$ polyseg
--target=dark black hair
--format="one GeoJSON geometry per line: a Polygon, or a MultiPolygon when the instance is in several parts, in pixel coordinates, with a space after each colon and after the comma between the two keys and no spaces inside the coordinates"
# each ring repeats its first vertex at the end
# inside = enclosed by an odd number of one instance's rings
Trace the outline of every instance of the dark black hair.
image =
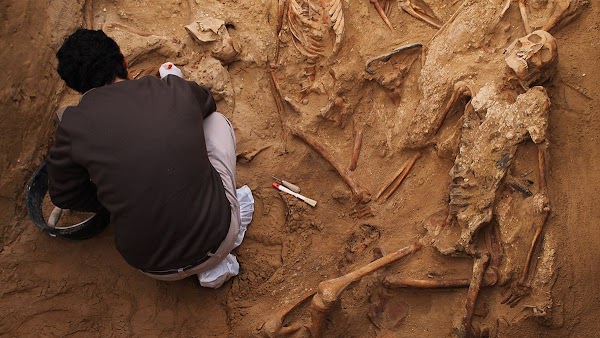
{"type": "Polygon", "coordinates": [[[96,30],[78,29],[76,32],[66,38],[63,44],[56,54],[58,61],[58,66],[57,70],[59,74],[69,87],[83,94],[90,89],[100,87],[113,82],[117,78],[127,79],[127,70],[123,63],[124,59],[119,47],[115,41],[100,30],[96,30]]]}

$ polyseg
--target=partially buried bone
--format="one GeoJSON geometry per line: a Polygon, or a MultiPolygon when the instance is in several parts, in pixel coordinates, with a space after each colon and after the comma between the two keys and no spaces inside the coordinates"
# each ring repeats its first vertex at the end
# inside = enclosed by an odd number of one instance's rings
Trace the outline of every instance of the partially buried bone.
{"type": "Polygon", "coordinates": [[[473,266],[473,274],[470,283],[466,303],[466,312],[462,319],[461,323],[458,329],[458,333],[459,337],[471,337],[473,332],[471,325],[477,299],[483,282],[483,278],[490,258],[489,254],[485,253],[480,256],[482,257],[477,257],[473,266]]]}
{"type": "Polygon", "coordinates": [[[355,123],[354,128],[354,145],[351,160],[349,165],[348,170],[353,171],[356,169],[362,146],[363,132],[363,127],[355,123]]]}
{"type": "Polygon", "coordinates": [[[379,15],[388,27],[392,30],[393,30],[393,28],[391,22],[390,22],[387,14],[389,10],[390,6],[390,4],[389,0],[382,0],[382,3],[378,0],[370,0],[379,15]]]}
{"type": "Polygon", "coordinates": [[[236,60],[241,50],[239,43],[235,39],[230,36],[226,26],[225,21],[215,18],[207,17],[185,26],[186,31],[201,45],[208,44],[212,54],[215,58],[221,61],[225,64],[228,64],[236,60]]]}
{"type": "Polygon", "coordinates": [[[312,337],[317,338],[322,337],[326,317],[334,305],[338,302],[341,295],[352,283],[358,281],[365,276],[381,268],[413,253],[421,249],[422,244],[417,242],[376,260],[352,272],[337,278],[321,282],[318,287],[318,290],[312,300],[310,310],[312,323],[310,329],[312,337]]]}
{"type": "Polygon", "coordinates": [[[318,153],[335,169],[338,174],[351,190],[355,198],[360,202],[366,203],[371,200],[369,191],[358,184],[350,174],[347,168],[343,168],[336,160],[331,153],[324,148],[316,139],[301,130],[294,128],[291,133],[301,139],[318,153]]]}
{"type": "Polygon", "coordinates": [[[402,9],[412,16],[425,22],[439,29],[442,25],[442,22],[425,2],[421,0],[401,0],[399,4],[402,9]]]}
{"type": "Polygon", "coordinates": [[[279,337],[295,333],[295,332],[303,328],[298,324],[290,326],[283,326],[285,318],[288,314],[301,305],[311,296],[316,292],[313,291],[309,291],[300,296],[296,301],[280,309],[271,317],[258,328],[260,337],[279,337]]]}
{"type": "Polygon", "coordinates": [[[422,154],[419,152],[412,157],[404,162],[404,163],[390,181],[384,185],[380,191],[376,194],[375,200],[379,200],[382,194],[389,188],[390,188],[388,192],[383,196],[384,202],[394,193],[401,184],[408,174],[416,161],[422,154]],[[396,182],[393,186],[391,185],[396,182]]]}
{"type": "Polygon", "coordinates": [[[83,8],[83,13],[85,28],[90,30],[93,29],[93,0],[85,0],[83,8]]]}
{"type": "Polygon", "coordinates": [[[328,29],[331,28],[335,36],[335,40],[331,45],[331,55],[335,54],[339,47],[344,34],[345,24],[341,0],[334,0],[314,2],[303,0],[289,0],[287,11],[286,11],[289,27],[293,37],[293,43],[300,53],[310,58],[326,55],[328,46],[324,43],[324,38],[328,36],[328,29]]]}

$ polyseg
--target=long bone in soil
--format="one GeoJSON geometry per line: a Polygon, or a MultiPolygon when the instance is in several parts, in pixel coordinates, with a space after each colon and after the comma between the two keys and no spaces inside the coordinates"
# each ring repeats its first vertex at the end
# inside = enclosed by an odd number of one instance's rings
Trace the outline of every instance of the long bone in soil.
{"type": "Polygon", "coordinates": [[[356,182],[347,168],[343,167],[334,157],[331,153],[327,150],[312,136],[296,128],[292,128],[292,134],[298,137],[318,153],[335,169],[338,174],[351,190],[354,197],[358,202],[366,203],[370,201],[371,197],[369,191],[356,182]]]}
{"type": "Polygon", "coordinates": [[[379,269],[411,254],[421,249],[423,244],[417,242],[413,244],[396,251],[374,261],[352,272],[340,277],[333,279],[324,281],[319,284],[317,292],[313,298],[310,306],[311,318],[311,322],[310,331],[313,338],[318,338],[322,337],[325,324],[325,320],[328,314],[339,300],[342,293],[353,283],[360,280],[365,276],[379,269]]]}
{"type": "Polygon", "coordinates": [[[313,291],[308,291],[299,297],[296,301],[291,303],[287,306],[280,309],[273,314],[270,319],[264,322],[261,326],[257,328],[261,337],[280,337],[295,333],[303,327],[299,324],[295,324],[290,326],[283,326],[285,317],[316,293],[313,291]]]}

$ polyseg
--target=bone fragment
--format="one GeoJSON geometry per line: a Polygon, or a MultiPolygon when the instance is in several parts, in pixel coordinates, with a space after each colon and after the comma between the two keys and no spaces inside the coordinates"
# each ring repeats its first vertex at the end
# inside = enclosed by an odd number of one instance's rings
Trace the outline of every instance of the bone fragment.
{"type": "Polygon", "coordinates": [[[284,18],[287,17],[287,13],[289,6],[289,0],[279,0],[278,9],[278,17],[276,31],[276,41],[275,50],[274,63],[276,66],[279,62],[280,42],[282,31],[284,18]]]}
{"type": "Polygon", "coordinates": [[[505,5],[504,3],[503,8],[500,14],[501,19],[505,14],[508,9],[509,9],[512,2],[512,0],[505,0],[505,5]]]}
{"type": "MultiPolygon", "coordinates": [[[[285,110],[282,97],[281,92],[279,85],[275,76],[275,65],[271,64],[269,69],[270,81],[271,86],[270,87],[272,95],[275,101],[279,118],[282,128],[284,127],[284,122],[283,115],[285,110]]],[[[287,152],[287,144],[288,136],[287,132],[282,132],[283,144],[283,148],[284,152],[287,152]]]]}
{"type": "Polygon", "coordinates": [[[186,31],[200,44],[210,43],[212,47],[211,52],[214,57],[226,64],[228,64],[236,60],[241,50],[240,46],[229,34],[224,21],[220,19],[210,17],[206,17],[185,26],[186,31]]]}
{"type": "Polygon", "coordinates": [[[404,278],[396,276],[386,276],[383,281],[383,285],[387,288],[422,288],[426,289],[445,288],[459,288],[468,287],[470,283],[469,279],[444,279],[440,280],[430,279],[419,280],[419,279],[404,278]]]}
{"type": "Polygon", "coordinates": [[[365,71],[370,74],[374,74],[376,72],[372,68],[373,63],[377,61],[386,62],[390,60],[392,56],[400,52],[407,50],[411,50],[414,48],[421,48],[424,46],[419,43],[414,43],[394,48],[393,50],[387,53],[370,59],[366,62],[365,67],[365,71]]]}
{"type": "Polygon", "coordinates": [[[459,81],[454,85],[452,95],[442,113],[437,117],[436,126],[435,124],[434,134],[436,134],[441,128],[446,117],[449,112],[459,99],[466,96],[470,97],[474,97],[476,94],[475,90],[470,87],[467,83],[463,81],[459,81]]]}
{"type": "MultiPolygon", "coordinates": [[[[470,280],[466,278],[446,279],[415,279],[397,276],[386,276],[383,281],[383,285],[387,288],[391,289],[398,288],[409,288],[432,289],[459,288],[465,288],[470,286],[470,280]]],[[[487,274],[484,277],[482,285],[485,286],[492,286],[496,284],[496,278],[491,275],[490,279],[487,274]]]]}
{"type": "Polygon", "coordinates": [[[258,149],[255,148],[240,152],[236,156],[237,161],[241,163],[248,163],[252,161],[258,154],[270,147],[271,147],[271,145],[267,145],[258,149]]]}
{"type": "Polygon", "coordinates": [[[338,301],[340,296],[350,284],[359,280],[365,276],[381,268],[413,253],[421,249],[422,244],[417,242],[376,260],[352,272],[337,278],[321,282],[318,287],[318,291],[313,298],[311,304],[311,316],[312,324],[310,328],[311,334],[313,338],[319,338],[323,336],[324,323],[327,315],[331,309],[338,301]]]}
{"type": "Polygon", "coordinates": [[[353,151],[350,163],[348,169],[348,170],[353,171],[356,169],[358,160],[359,158],[362,145],[363,133],[363,128],[361,127],[356,127],[355,125],[354,134],[354,144],[353,151]]]}

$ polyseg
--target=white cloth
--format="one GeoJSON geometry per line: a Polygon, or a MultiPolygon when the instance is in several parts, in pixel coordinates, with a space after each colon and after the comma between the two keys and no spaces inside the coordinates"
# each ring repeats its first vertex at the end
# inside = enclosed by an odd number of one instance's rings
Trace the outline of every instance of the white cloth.
{"type": "Polygon", "coordinates": [[[166,62],[161,65],[159,69],[159,72],[161,79],[170,74],[176,75],[177,76],[181,78],[183,78],[183,76],[182,71],[171,62],[166,62]]]}
{"type": "MultiPolygon", "coordinates": [[[[229,279],[239,274],[239,264],[236,257],[230,253],[226,258],[213,268],[207,271],[197,274],[200,285],[204,287],[217,288],[223,285],[229,279]]],[[[254,199],[251,191],[248,186],[245,185],[235,191],[240,205],[241,224],[239,233],[236,239],[234,248],[239,246],[243,241],[247,227],[252,220],[254,208],[254,199]]]]}

